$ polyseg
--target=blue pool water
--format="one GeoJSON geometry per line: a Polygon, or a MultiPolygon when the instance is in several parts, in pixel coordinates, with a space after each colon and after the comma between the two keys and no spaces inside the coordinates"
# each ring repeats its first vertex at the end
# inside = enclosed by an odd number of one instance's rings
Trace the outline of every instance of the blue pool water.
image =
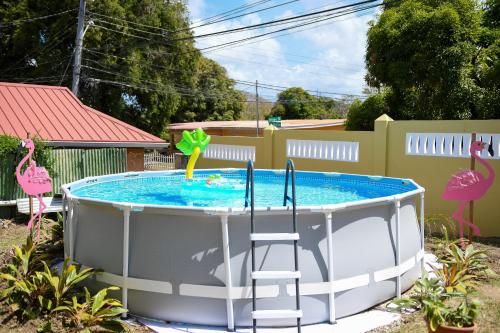
{"type": "MultiPolygon", "coordinates": [[[[193,181],[186,181],[183,173],[176,171],[157,174],[149,174],[145,173],[124,179],[89,183],[83,186],[75,186],[70,192],[77,197],[119,202],[129,202],[139,204],[147,204],[200,207],[227,207],[240,208],[244,206],[246,170],[231,169],[225,170],[196,171],[193,181]],[[212,175],[216,175],[212,184],[207,184],[207,179],[212,175]]],[[[330,173],[318,173],[297,171],[296,176],[296,182],[297,204],[304,206],[332,204],[388,196],[406,192],[416,189],[415,185],[407,180],[399,179],[330,173]]],[[[279,206],[283,205],[284,181],[285,177],[283,172],[255,170],[255,203],[257,207],[279,206]]]]}

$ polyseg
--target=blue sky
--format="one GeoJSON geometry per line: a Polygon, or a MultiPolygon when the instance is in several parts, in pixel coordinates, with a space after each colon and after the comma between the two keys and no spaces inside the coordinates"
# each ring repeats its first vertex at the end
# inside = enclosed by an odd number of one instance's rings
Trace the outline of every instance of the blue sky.
{"type": "MultiPolygon", "coordinates": [[[[366,45],[366,34],[369,21],[375,18],[376,11],[372,9],[356,15],[351,15],[302,28],[306,30],[296,32],[285,36],[269,38],[269,36],[257,43],[253,40],[248,44],[205,53],[207,57],[214,59],[226,68],[231,78],[248,81],[255,81],[282,86],[300,86],[310,90],[348,94],[360,94],[365,86],[364,77],[365,73],[364,56],[366,45]]],[[[300,0],[283,6],[231,20],[217,23],[194,29],[195,35],[235,28],[314,11],[326,9],[360,1],[354,0],[300,0]]],[[[192,26],[196,26],[199,20],[233,9],[256,0],[236,0],[232,1],[222,0],[188,0],[192,26]]],[[[250,32],[248,31],[222,36],[197,39],[197,46],[201,48],[251,36],[279,28],[273,27],[250,32]]],[[[271,0],[248,11],[252,11],[290,1],[291,0],[271,0]]],[[[276,91],[261,89],[259,93],[269,99],[275,99],[276,91]]],[[[239,86],[240,89],[253,92],[253,88],[246,86],[239,86]]],[[[324,96],[337,97],[333,95],[324,96]]]]}

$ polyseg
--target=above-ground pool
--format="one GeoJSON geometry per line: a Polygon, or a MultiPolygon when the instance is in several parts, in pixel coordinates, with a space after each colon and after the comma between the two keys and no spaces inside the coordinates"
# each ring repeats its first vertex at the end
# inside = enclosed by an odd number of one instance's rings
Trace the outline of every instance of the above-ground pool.
{"type": "MultiPolygon", "coordinates": [[[[88,178],[63,186],[64,203],[69,208],[65,218],[65,254],[75,262],[103,270],[92,284],[95,288],[110,284],[122,287],[122,301],[132,314],[162,320],[229,327],[251,326],[252,295],[251,286],[250,224],[249,209],[244,207],[246,170],[224,169],[220,170],[196,170],[193,181],[185,181],[183,171],[142,172],[88,178]]],[[[423,261],[423,189],[411,180],[371,176],[296,171],[297,211],[301,306],[303,311],[302,324],[333,322],[338,318],[359,312],[400,294],[411,286],[420,274],[423,261]],[[417,220],[416,197],[420,199],[420,227],[417,220]]],[[[255,170],[255,214],[256,232],[281,233],[291,232],[292,208],[283,206],[285,175],[284,170],[255,170]]],[[[257,309],[295,309],[295,280],[265,280],[257,283],[257,309]]],[[[293,241],[257,242],[256,263],[259,270],[293,270],[293,241]]],[[[294,320],[259,320],[260,326],[287,326],[296,324],[294,320]]]]}

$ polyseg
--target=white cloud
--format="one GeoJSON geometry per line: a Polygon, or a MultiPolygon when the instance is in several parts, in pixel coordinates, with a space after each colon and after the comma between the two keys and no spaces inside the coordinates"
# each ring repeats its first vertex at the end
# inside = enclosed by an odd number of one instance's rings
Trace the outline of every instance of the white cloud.
{"type": "Polygon", "coordinates": [[[189,0],[188,3],[188,7],[190,14],[191,17],[193,21],[201,18],[206,7],[205,1],[203,0],[189,0]]]}

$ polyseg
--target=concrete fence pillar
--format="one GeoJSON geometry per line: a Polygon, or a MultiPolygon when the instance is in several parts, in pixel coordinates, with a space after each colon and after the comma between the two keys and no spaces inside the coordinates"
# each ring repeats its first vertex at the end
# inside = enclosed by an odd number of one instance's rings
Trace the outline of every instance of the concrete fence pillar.
{"type": "Polygon", "coordinates": [[[374,174],[383,176],[387,176],[387,167],[388,139],[388,130],[389,124],[394,120],[385,114],[375,120],[374,129],[374,140],[375,138],[374,147],[374,174]]]}
{"type": "Polygon", "coordinates": [[[144,171],[144,148],[127,148],[127,171],[144,171]]]}
{"type": "Polygon", "coordinates": [[[262,154],[260,154],[261,162],[259,166],[266,169],[274,169],[273,161],[274,147],[273,143],[274,139],[274,131],[278,129],[272,125],[265,127],[263,137],[264,141],[263,150],[262,154]]]}

